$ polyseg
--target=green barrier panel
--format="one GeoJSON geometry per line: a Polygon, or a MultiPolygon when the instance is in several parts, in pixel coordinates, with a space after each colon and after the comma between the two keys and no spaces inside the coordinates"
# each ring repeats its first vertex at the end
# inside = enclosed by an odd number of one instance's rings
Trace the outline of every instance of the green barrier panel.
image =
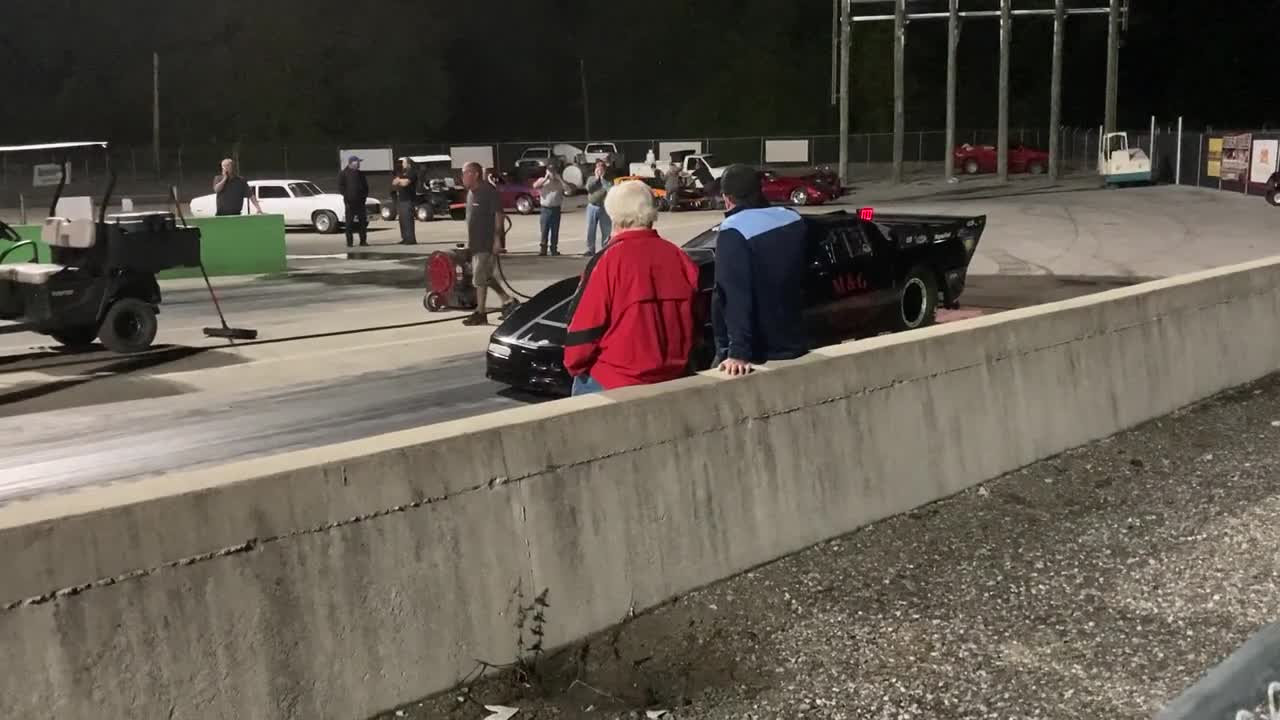
{"type": "MultiPolygon", "coordinates": [[[[201,256],[210,276],[255,275],[282,272],[286,270],[284,221],[281,215],[252,215],[188,219],[189,224],[201,230],[201,256]]],[[[48,247],[39,240],[40,227],[28,225],[14,228],[23,239],[37,240],[40,262],[50,262],[51,255],[48,247]]],[[[164,279],[199,277],[199,270],[194,268],[178,268],[161,273],[158,277],[164,279]]],[[[31,248],[22,248],[5,259],[5,263],[32,261],[31,248]]],[[[0,253],[13,244],[0,239],[0,253]]]]}

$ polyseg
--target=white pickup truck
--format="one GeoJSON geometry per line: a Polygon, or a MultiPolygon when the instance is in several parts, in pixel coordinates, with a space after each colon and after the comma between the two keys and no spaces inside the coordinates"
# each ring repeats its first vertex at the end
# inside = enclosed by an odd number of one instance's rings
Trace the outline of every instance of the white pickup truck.
{"type": "MultiPolygon", "coordinates": [[[[709,153],[699,153],[688,151],[680,151],[672,154],[672,159],[680,164],[681,174],[693,178],[695,186],[700,188],[705,186],[704,180],[708,177],[718,181],[722,175],[726,167],[713,155],[709,153]]],[[[644,163],[632,163],[629,167],[630,175],[640,177],[659,177],[667,172],[669,164],[659,161],[654,164],[644,163]]]]}

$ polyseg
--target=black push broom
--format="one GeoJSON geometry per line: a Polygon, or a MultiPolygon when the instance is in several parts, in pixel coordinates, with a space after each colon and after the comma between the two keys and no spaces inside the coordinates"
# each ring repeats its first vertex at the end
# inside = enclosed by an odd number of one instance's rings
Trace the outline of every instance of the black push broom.
{"type": "MultiPolygon", "coordinates": [[[[212,338],[221,338],[231,340],[255,340],[259,334],[255,329],[231,327],[227,323],[201,258],[199,268],[214,305],[222,327],[207,327],[203,328],[204,335],[212,338]]],[[[176,186],[171,186],[171,197],[176,212],[184,227],[188,226],[178,198],[176,186]]]]}

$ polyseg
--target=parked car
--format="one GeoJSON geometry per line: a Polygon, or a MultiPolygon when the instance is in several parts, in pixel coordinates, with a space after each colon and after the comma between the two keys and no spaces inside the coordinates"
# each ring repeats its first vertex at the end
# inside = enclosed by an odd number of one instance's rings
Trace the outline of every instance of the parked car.
{"type": "MultiPolygon", "coordinates": [[[[516,181],[505,175],[494,174],[491,170],[488,176],[489,181],[497,187],[502,201],[504,211],[513,211],[522,215],[529,215],[538,211],[540,207],[540,192],[527,183],[516,181]]],[[[449,212],[451,217],[456,220],[461,220],[465,218],[465,199],[466,191],[462,190],[453,200],[450,205],[449,212]]]]}
{"type": "MultiPolygon", "coordinates": [[[[866,207],[855,214],[842,211],[806,217],[808,257],[805,322],[813,345],[822,345],[885,330],[910,330],[933,324],[938,306],[957,307],[966,284],[967,270],[985,227],[986,216],[878,215],[866,207]]],[[[569,395],[571,380],[563,366],[563,344],[580,278],[570,277],[551,285],[517,308],[491,335],[486,355],[486,377],[510,386],[556,395],[569,395]]],[[[699,267],[699,316],[709,319],[690,357],[691,370],[708,369],[714,357],[714,342],[709,321],[718,230],[716,225],[682,246],[699,267]]]]}
{"type": "Polygon", "coordinates": [[[811,177],[800,177],[784,176],[772,171],[765,171],[761,173],[762,179],[761,185],[766,199],[772,203],[788,204],[801,206],[806,205],[819,205],[836,199],[840,196],[834,188],[821,184],[811,177]]]}
{"type": "MultiPolygon", "coordinates": [[[[998,154],[996,145],[983,145],[961,144],[954,149],[953,154],[955,166],[967,174],[990,173],[996,172],[998,154]]],[[[1042,150],[1031,148],[1021,144],[1010,145],[1008,156],[1008,172],[1013,173],[1029,173],[1034,175],[1043,174],[1048,166],[1048,153],[1042,150]]]]}
{"type": "Polygon", "coordinates": [[[1280,206],[1280,171],[1272,174],[1267,182],[1265,196],[1267,202],[1274,206],[1280,206]]]}
{"type": "MultiPolygon", "coordinates": [[[[345,214],[345,204],[342,196],[335,193],[326,193],[313,182],[304,180],[256,180],[248,182],[264,213],[282,215],[287,227],[312,227],[317,233],[338,233],[345,214]]],[[[216,215],[216,195],[210,194],[192,199],[189,212],[195,217],[208,217],[216,215]]],[[[382,206],[378,200],[371,198],[366,203],[366,211],[372,216],[378,216],[382,206]]],[[[247,200],[241,214],[249,214],[249,205],[247,200]]]]}
{"type": "Polygon", "coordinates": [[[604,160],[616,169],[621,170],[626,168],[625,156],[619,150],[616,144],[611,142],[592,142],[586,144],[583,160],[584,164],[592,166],[599,160],[604,160]]]}

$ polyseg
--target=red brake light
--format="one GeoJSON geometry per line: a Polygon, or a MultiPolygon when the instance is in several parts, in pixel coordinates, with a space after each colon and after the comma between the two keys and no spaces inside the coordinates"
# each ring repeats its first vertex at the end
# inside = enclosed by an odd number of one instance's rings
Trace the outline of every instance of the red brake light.
{"type": "Polygon", "coordinates": [[[872,221],[874,218],[874,208],[864,207],[859,210],[859,216],[861,220],[868,221],[872,221]]]}

